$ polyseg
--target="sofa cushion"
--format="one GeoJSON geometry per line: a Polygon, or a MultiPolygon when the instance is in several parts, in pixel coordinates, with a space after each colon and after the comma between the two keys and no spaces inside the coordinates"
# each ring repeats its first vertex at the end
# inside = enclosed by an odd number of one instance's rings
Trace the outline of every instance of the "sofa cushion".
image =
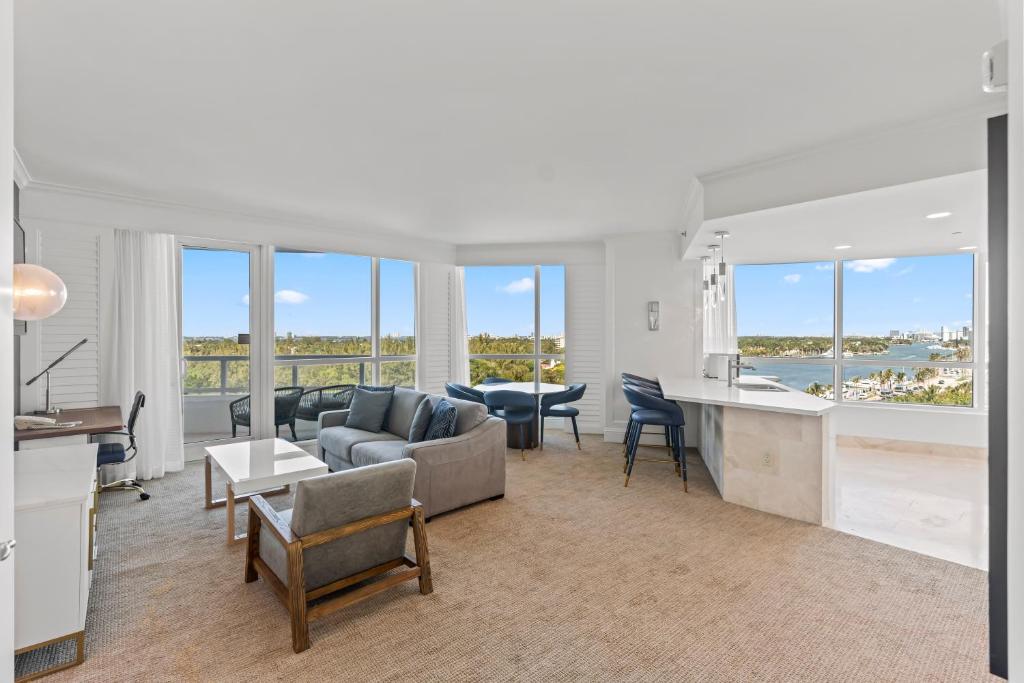
{"type": "Polygon", "coordinates": [[[409,430],[408,441],[411,443],[416,443],[424,440],[429,426],[432,415],[432,405],[431,401],[425,398],[419,405],[414,416],[409,430]]]}
{"type": "Polygon", "coordinates": [[[393,396],[384,428],[389,432],[404,439],[408,439],[413,419],[419,406],[426,398],[427,394],[412,389],[401,387],[396,387],[393,396]]]}
{"type": "Polygon", "coordinates": [[[393,392],[381,391],[372,391],[357,387],[354,392],[346,425],[353,428],[375,433],[380,432],[384,426],[388,411],[392,400],[393,392]]]}
{"type": "Polygon", "coordinates": [[[404,457],[404,449],[407,443],[403,440],[363,442],[353,446],[351,450],[351,459],[354,466],[359,467],[400,460],[404,457]]]}
{"type": "Polygon", "coordinates": [[[448,438],[454,436],[458,412],[457,408],[445,399],[441,399],[434,406],[429,426],[425,438],[426,441],[448,438]]]}
{"type": "Polygon", "coordinates": [[[342,464],[351,463],[351,449],[355,444],[367,442],[398,441],[404,444],[404,440],[387,432],[373,433],[358,429],[354,429],[347,426],[337,426],[321,430],[319,437],[319,444],[328,454],[327,462],[333,471],[340,469],[337,462],[332,462],[331,455],[342,464]]]}
{"type": "Polygon", "coordinates": [[[436,407],[437,403],[442,400],[445,400],[456,407],[458,414],[455,429],[455,436],[463,434],[469,431],[486,420],[488,415],[486,406],[480,403],[449,397],[444,397],[431,395],[430,399],[432,403],[432,407],[436,407]]]}
{"type": "MultiPolygon", "coordinates": [[[[385,392],[393,395],[396,385],[370,385],[358,384],[356,387],[365,391],[374,392],[385,392]]],[[[386,425],[388,418],[388,413],[390,409],[390,403],[388,410],[385,414],[383,424],[386,425]]]]}

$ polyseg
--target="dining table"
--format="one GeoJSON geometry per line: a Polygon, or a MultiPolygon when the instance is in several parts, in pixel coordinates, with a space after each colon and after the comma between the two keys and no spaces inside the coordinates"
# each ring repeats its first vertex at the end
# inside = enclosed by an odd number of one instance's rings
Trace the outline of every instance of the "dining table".
{"type": "Polygon", "coordinates": [[[518,428],[513,429],[511,424],[507,431],[507,447],[518,449],[535,449],[539,444],[539,417],[540,397],[545,394],[561,392],[568,389],[567,385],[539,382],[501,382],[503,383],[480,384],[474,386],[473,388],[484,393],[497,390],[516,391],[533,395],[536,403],[533,420],[529,423],[526,436],[527,444],[520,445],[520,433],[518,428]]]}

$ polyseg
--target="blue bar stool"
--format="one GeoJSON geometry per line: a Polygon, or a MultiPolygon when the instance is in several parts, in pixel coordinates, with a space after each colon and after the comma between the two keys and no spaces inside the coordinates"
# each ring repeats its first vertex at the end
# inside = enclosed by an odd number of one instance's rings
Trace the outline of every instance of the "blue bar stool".
{"type": "Polygon", "coordinates": [[[507,424],[519,426],[521,457],[525,462],[526,431],[526,425],[532,423],[537,411],[537,403],[534,397],[530,394],[518,391],[502,390],[492,390],[483,394],[484,401],[492,415],[505,420],[507,424]]]}
{"type": "MultiPolygon", "coordinates": [[[[631,386],[643,392],[659,398],[664,398],[660,385],[656,380],[649,380],[645,378],[627,373],[622,373],[622,378],[623,386],[631,386]]],[[[632,427],[632,419],[630,419],[624,434],[623,443],[623,452],[624,458],[626,457],[628,436],[632,427]]],[[[666,447],[671,447],[671,438],[668,426],[665,429],[665,443],[666,447]]]]}
{"type": "Polygon", "coordinates": [[[624,384],[623,389],[626,398],[632,407],[630,431],[627,435],[627,459],[624,471],[626,476],[624,486],[628,486],[629,481],[639,445],[640,436],[645,425],[655,425],[667,428],[677,474],[683,478],[684,491],[688,493],[688,481],[684,446],[684,420],[681,408],[675,403],[639,390],[634,386],[624,384]]]}

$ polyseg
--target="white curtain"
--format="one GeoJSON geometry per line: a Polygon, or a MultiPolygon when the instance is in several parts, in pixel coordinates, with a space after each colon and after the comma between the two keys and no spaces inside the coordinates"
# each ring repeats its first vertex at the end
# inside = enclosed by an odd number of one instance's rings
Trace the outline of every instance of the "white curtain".
{"type": "Polygon", "coordinates": [[[180,363],[180,337],[177,307],[178,285],[175,238],[171,235],[114,230],[110,267],[112,274],[105,293],[102,332],[100,336],[102,371],[100,391],[103,403],[120,405],[127,412],[137,389],[145,394],[145,406],[141,410],[136,430],[139,453],[129,464],[128,476],[144,480],[163,476],[166,472],[182,470],[184,465],[180,363]]]}
{"type": "MultiPolygon", "coordinates": [[[[727,266],[726,276],[718,279],[718,283],[703,291],[703,353],[738,353],[738,345],[736,333],[736,319],[734,289],[732,285],[734,276],[734,266],[727,266]]],[[[713,263],[704,271],[703,280],[707,281],[711,272],[717,273],[717,265],[713,263]]]]}
{"type": "Polygon", "coordinates": [[[465,278],[464,269],[456,266],[450,275],[449,301],[450,313],[450,345],[450,382],[467,385],[469,381],[468,335],[466,313],[465,278]]]}

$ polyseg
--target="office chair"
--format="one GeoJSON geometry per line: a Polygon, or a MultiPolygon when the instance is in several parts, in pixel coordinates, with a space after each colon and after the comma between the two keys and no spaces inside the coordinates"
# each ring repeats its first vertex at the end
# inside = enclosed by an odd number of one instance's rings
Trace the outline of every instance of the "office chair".
{"type": "MultiPolygon", "coordinates": [[[[129,462],[135,458],[138,452],[134,431],[141,408],[145,406],[145,396],[141,391],[137,391],[134,398],[127,425],[127,431],[104,432],[93,435],[115,435],[128,437],[129,443],[127,447],[122,443],[99,443],[97,458],[97,467],[101,468],[105,465],[121,464],[129,462]],[[128,456],[128,451],[132,452],[128,456]]],[[[101,491],[112,489],[128,489],[138,491],[142,500],[148,500],[150,496],[138,481],[133,479],[122,479],[101,485],[101,491]]]]}

